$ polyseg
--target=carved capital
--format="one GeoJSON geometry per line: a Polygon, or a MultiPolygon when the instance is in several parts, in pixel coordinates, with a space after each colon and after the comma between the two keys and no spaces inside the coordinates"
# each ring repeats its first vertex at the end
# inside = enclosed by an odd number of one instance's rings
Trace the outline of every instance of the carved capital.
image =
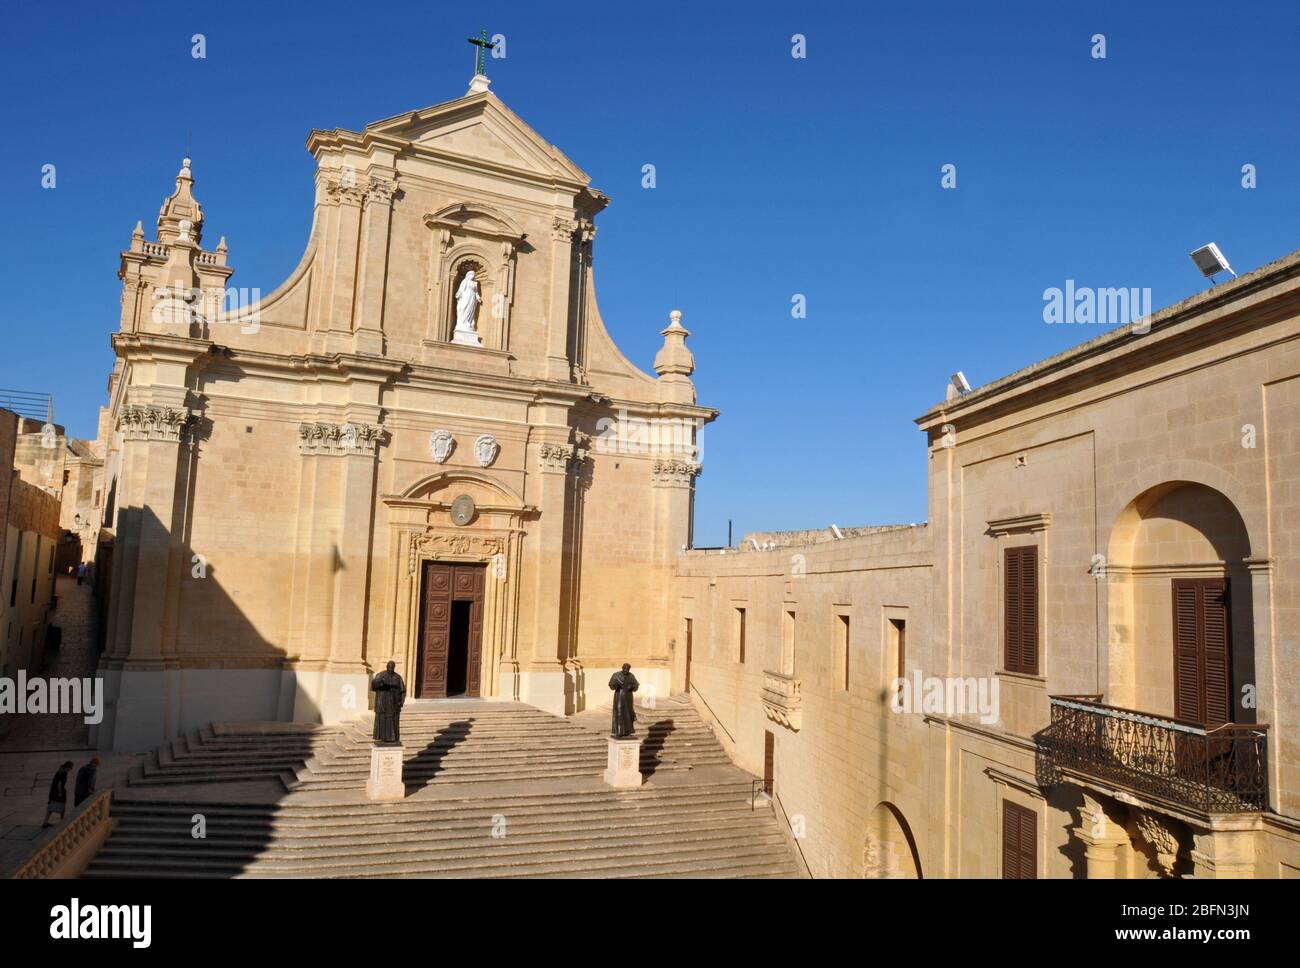
{"type": "Polygon", "coordinates": [[[326,194],[332,201],[361,206],[367,194],[367,187],[359,184],[354,172],[346,172],[343,176],[328,175],[324,177],[323,182],[326,194]]]}
{"type": "Polygon", "coordinates": [[[382,204],[389,204],[398,190],[396,182],[383,178],[372,176],[368,179],[366,190],[366,198],[368,202],[378,202],[382,204]]]}
{"type": "Polygon", "coordinates": [[[196,414],[186,408],[172,408],[156,406],[127,405],[122,408],[119,416],[125,441],[137,440],[179,442],[188,438],[197,420],[196,414]]]}
{"type": "Polygon", "coordinates": [[[299,424],[299,452],[306,456],[324,455],[333,456],[357,454],[374,457],[378,445],[382,443],[385,432],[380,426],[362,423],[351,423],[337,424],[321,422],[299,424]]]}
{"type": "Polygon", "coordinates": [[[542,471],[550,473],[563,473],[567,472],[569,462],[573,456],[573,449],[565,445],[548,443],[542,443],[539,449],[540,462],[542,471]]]}
{"type": "Polygon", "coordinates": [[[552,218],[552,236],[555,241],[564,242],[572,241],[574,235],[579,227],[578,223],[571,218],[557,215],[552,218]]]}
{"type": "Polygon", "coordinates": [[[702,472],[702,465],[697,462],[674,459],[656,459],[652,467],[653,483],[659,486],[692,487],[695,476],[702,472]]]}

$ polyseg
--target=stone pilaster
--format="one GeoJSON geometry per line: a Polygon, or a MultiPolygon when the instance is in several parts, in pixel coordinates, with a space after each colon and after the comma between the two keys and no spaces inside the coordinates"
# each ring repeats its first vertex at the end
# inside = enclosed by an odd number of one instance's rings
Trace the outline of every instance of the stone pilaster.
{"type": "Polygon", "coordinates": [[[114,548],[112,593],[108,618],[109,640],[103,667],[111,676],[110,693],[116,693],[111,720],[96,738],[118,750],[138,749],[157,744],[174,734],[179,718],[180,694],[170,656],[177,621],[176,600],[184,546],[183,510],[189,481],[189,447],[197,416],[183,404],[187,391],[178,387],[150,387],[137,393],[153,400],[144,404],[126,403],[118,414],[122,433],[122,472],[118,478],[119,525],[114,548]]]}
{"type": "Polygon", "coordinates": [[[366,191],[354,169],[346,168],[338,176],[326,176],[323,186],[326,198],[331,202],[333,209],[330,220],[332,228],[327,241],[325,264],[328,268],[323,305],[324,352],[350,352],[353,347],[351,328],[357,281],[357,253],[360,237],[362,207],[366,191]]]}
{"type": "Polygon", "coordinates": [[[377,177],[372,174],[367,181],[361,227],[359,262],[360,266],[354,312],[354,348],[356,352],[380,355],[384,352],[383,326],[385,307],[385,284],[388,268],[389,233],[393,198],[397,190],[396,182],[389,177],[377,177]]]}
{"type": "Polygon", "coordinates": [[[371,563],[371,523],[375,500],[375,463],[385,432],[377,425],[361,421],[332,422],[320,420],[300,424],[298,448],[304,462],[300,492],[307,502],[302,506],[294,580],[292,609],[303,644],[302,658],[294,667],[294,696],[291,703],[295,720],[332,722],[354,716],[367,705],[368,676],[364,656],[366,602],[371,563]]]}
{"type": "Polygon", "coordinates": [[[551,275],[546,351],[546,375],[548,379],[569,382],[572,376],[571,362],[568,358],[572,294],[574,235],[578,228],[577,222],[568,216],[556,215],[552,221],[551,244],[552,248],[551,275]]]}

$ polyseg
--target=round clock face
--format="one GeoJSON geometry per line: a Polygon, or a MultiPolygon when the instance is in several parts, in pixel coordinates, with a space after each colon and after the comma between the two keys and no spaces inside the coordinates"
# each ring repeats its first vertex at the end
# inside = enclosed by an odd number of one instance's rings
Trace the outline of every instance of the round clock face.
{"type": "Polygon", "coordinates": [[[453,522],[459,526],[467,525],[474,517],[476,508],[473,499],[468,495],[460,495],[453,502],[451,508],[451,517],[453,522]]]}

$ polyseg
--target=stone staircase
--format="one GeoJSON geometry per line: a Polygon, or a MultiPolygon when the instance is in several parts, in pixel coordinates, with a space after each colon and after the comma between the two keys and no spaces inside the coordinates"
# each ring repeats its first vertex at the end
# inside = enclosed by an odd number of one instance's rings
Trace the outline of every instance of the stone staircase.
{"type": "Polygon", "coordinates": [[[343,730],[340,726],[266,722],[223,723],[216,722],[178,738],[146,755],[140,767],[132,771],[127,780],[131,786],[165,786],[196,783],[225,783],[254,780],[279,779],[290,785],[307,762],[331,747],[343,730]]]}
{"type": "MultiPolygon", "coordinates": [[[[432,782],[486,782],[523,779],[553,779],[599,775],[605,767],[606,749],[602,731],[607,728],[608,711],[598,711],[565,720],[524,704],[485,701],[409,702],[401,715],[405,750],[404,779],[410,792],[432,782]]],[[[369,768],[373,717],[369,713],[353,722],[332,727],[278,723],[216,723],[178,739],[149,755],[129,779],[132,786],[241,781],[280,778],[288,790],[363,790],[369,768]]],[[[655,711],[638,707],[638,732],[643,738],[641,769],[648,777],[660,772],[730,764],[726,754],[688,701],[660,700],[655,711]]]]}
{"type": "Polygon", "coordinates": [[[751,804],[753,778],[735,767],[687,699],[669,699],[637,712],[646,787],[616,791],[599,780],[605,765],[608,709],[562,719],[523,704],[485,701],[409,702],[402,716],[407,800],[376,804],[363,799],[371,746],[371,717],[334,727],[273,723],[214,724],[157,750],[112,805],[117,827],[88,870],[86,877],[797,877],[801,874],[769,804],[751,804]],[[278,780],[254,786],[260,791],[284,789],[283,795],[249,794],[247,780],[278,780]],[[205,837],[191,836],[195,813],[204,816],[205,837]]]}
{"type": "Polygon", "coordinates": [[[400,803],[242,805],[144,800],[115,802],[112,809],[118,825],[84,877],[179,877],[183,878],[296,877],[797,877],[798,871],[770,809],[750,807],[750,784],[741,778],[628,792],[600,790],[404,801],[400,803]],[[194,839],[191,833],[194,813],[205,816],[206,838],[194,839]]]}

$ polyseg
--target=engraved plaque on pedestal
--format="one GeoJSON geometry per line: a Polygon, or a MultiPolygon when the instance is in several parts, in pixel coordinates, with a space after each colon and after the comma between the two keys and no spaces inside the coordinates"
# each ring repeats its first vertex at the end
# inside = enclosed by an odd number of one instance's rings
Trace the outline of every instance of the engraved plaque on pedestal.
{"type": "Polygon", "coordinates": [[[617,788],[628,788],[639,787],[644,783],[640,768],[640,756],[641,740],[637,736],[618,739],[608,736],[608,760],[604,778],[606,783],[617,788]]]}
{"type": "Polygon", "coordinates": [[[405,797],[405,789],[402,774],[404,746],[373,746],[372,750],[370,772],[367,782],[366,791],[368,799],[385,801],[400,800],[405,797]]]}

